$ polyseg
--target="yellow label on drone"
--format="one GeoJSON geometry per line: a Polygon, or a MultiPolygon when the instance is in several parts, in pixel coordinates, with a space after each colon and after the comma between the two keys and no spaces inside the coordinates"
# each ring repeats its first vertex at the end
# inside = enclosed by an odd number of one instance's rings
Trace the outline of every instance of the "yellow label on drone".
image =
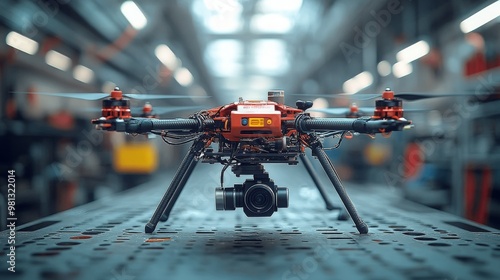
{"type": "Polygon", "coordinates": [[[264,127],[264,118],[249,118],[249,127],[264,127]]]}

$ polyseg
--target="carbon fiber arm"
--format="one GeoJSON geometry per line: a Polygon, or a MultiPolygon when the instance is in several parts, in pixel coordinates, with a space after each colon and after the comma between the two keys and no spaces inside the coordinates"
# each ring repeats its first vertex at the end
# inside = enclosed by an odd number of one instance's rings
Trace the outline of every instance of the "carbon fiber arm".
{"type": "Polygon", "coordinates": [[[132,133],[145,133],[154,130],[182,131],[196,132],[200,131],[200,122],[195,119],[165,119],[161,120],[157,119],[153,119],[143,118],[145,119],[137,118],[132,118],[127,122],[125,132],[132,133]]]}
{"type": "Polygon", "coordinates": [[[362,133],[376,133],[396,131],[402,130],[406,126],[411,124],[411,122],[405,120],[383,119],[360,118],[356,119],[348,118],[313,118],[307,115],[299,115],[296,119],[294,124],[297,130],[302,133],[306,133],[316,131],[347,130],[362,133]]]}
{"type": "Polygon", "coordinates": [[[207,119],[203,119],[194,117],[185,119],[181,118],[175,119],[167,119],[137,118],[133,118],[122,120],[118,119],[106,120],[101,119],[93,120],[92,123],[97,125],[105,130],[122,132],[133,133],[146,133],[155,130],[180,131],[191,132],[201,132],[208,128],[212,127],[214,123],[213,120],[207,119]]]}

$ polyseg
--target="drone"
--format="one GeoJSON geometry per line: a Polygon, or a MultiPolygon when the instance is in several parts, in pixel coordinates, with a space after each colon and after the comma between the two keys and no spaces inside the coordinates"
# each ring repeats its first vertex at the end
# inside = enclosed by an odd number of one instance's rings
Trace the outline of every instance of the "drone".
{"type": "MultiPolygon", "coordinates": [[[[269,217],[280,208],[287,208],[289,204],[289,193],[287,187],[278,187],[264,169],[263,164],[276,163],[296,165],[301,161],[322,196],[328,210],[340,209],[339,220],[351,218],[360,234],[368,234],[368,226],[360,217],[325,150],[339,148],[343,138],[351,138],[353,134],[365,134],[373,138],[378,133],[388,138],[392,132],[413,128],[412,122],[404,118],[404,111],[426,111],[421,109],[403,110],[403,100],[412,101],[430,98],[457,96],[470,96],[458,93],[440,94],[396,93],[387,87],[381,94],[361,94],[355,96],[357,100],[367,100],[377,98],[374,108],[359,107],[354,103],[348,108],[314,108],[312,101],[297,100],[294,108],[284,104],[285,95],[283,90],[272,90],[268,92],[268,100],[242,100],[206,110],[200,110],[185,118],[160,119],[158,115],[168,112],[183,111],[194,106],[154,108],[147,101],[138,117],[134,117],[130,105],[130,98],[139,100],[187,98],[182,95],[124,94],[117,86],[109,93],[37,93],[43,95],[76,98],[87,100],[102,100],[101,117],[90,120],[100,130],[121,132],[133,135],[159,135],[167,144],[174,145],[192,143],[150,220],[145,226],[145,233],[153,233],[158,223],[167,221],[174,206],[187,182],[198,163],[221,164],[220,187],[215,188],[215,202],[216,210],[235,210],[240,207],[248,217],[269,217]],[[313,155],[319,162],[340,198],[347,212],[343,208],[334,206],[328,199],[326,189],[305,153],[306,148],[310,149],[313,155]],[[250,175],[254,177],[232,187],[224,187],[224,173],[230,167],[235,176],[250,175]],[[324,140],[329,137],[338,138],[338,142],[332,147],[323,147],[324,140]],[[313,117],[309,112],[321,112],[342,117],[313,117]]],[[[329,98],[344,97],[339,95],[315,95],[329,98]]]]}
{"type": "MultiPolygon", "coordinates": [[[[220,187],[215,188],[215,202],[216,210],[234,210],[242,208],[247,217],[269,217],[280,208],[287,208],[289,204],[289,188],[277,186],[265,170],[263,164],[276,163],[295,165],[302,163],[316,186],[328,210],[340,210],[338,220],[352,219],[359,233],[364,234],[368,233],[368,227],[358,214],[325,150],[338,148],[344,138],[348,139],[357,134],[364,134],[373,138],[377,133],[389,138],[392,132],[413,128],[412,122],[404,118],[404,112],[425,111],[421,109],[403,109],[403,100],[412,101],[435,97],[468,96],[461,94],[440,94],[396,93],[387,87],[381,94],[363,94],[347,97],[357,100],[366,100],[378,98],[375,102],[375,108],[359,107],[353,102],[349,108],[314,108],[312,101],[297,100],[295,108],[284,104],[285,95],[283,90],[272,90],[268,92],[268,100],[244,100],[240,97],[239,101],[206,110],[200,110],[185,118],[160,119],[159,115],[169,112],[182,111],[199,107],[187,106],[165,107],[154,107],[147,101],[139,112],[130,109],[130,99],[148,100],[186,98],[181,95],[124,94],[117,86],[110,93],[37,93],[43,95],[76,98],[87,100],[102,100],[101,117],[90,120],[98,130],[122,132],[132,135],[159,135],[167,144],[176,145],[192,143],[190,149],[183,159],[166,191],[151,218],[145,226],[145,233],[153,233],[158,223],[167,221],[178,198],[198,163],[221,164],[220,187]],[[319,162],[340,198],[345,208],[337,207],[332,204],[327,195],[328,190],[321,182],[317,173],[305,152],[308,147],[319,162]],[[231,187],[224,187],[224,173],[230,167],[235,176],[250,175],[254,177],[231,187]],[[324,140],[329,137],[338,138],[338,142],[332,147],[323,147],[324,140]],[[342,116],[340,117],[312,117],[310,111],[342,116]]],[[[344,98],[342,94],[337,95],[317,95],[317,97],[344,98]]]]}
{"type": "Polygon", "coordinates": [[[289,188],[277,186],[265,170],[263,164],[276,163],[295,165],[302,161],[318,189],[329,210],[338,209],[328,200],[325,187],[321,185],[318,175],[305,155],[306,148],[311,149],[313,156],[317,158],[342,201],[349,215],[360,233],[364,234],[368,233],[368,227],[359,216],[323,146],[323,140],[327,137],[336,137],[340,139],[335,147],[339,146],[344,135],[348,132],[367,134],[388,133],[413,127],[412,123],[403,117],[402,100],[396,97],[392,90],[386,89],[376,104],[373,116],[367,117],[323,118],[312,117],[307,110],[313,106],[313,102],[298,100],[295,107],[284,105],[284,91],[278,90],[268,91],[268,100],[243,100],[206,110],[197,111],[187,118],[160,119],[153,112],[152,106],[147,102],[144,106],[140,117],[134,117],[130,108],[130,98],[148,99],[177,98],[182,96],[125,94],[117,87],[108,94],[90,94],[82,95],[60,94],[47,94],[53,96],[76,97],[84,96],[86,100],[102,99],[101,117],[91,120],[98,130],[122,132],[134,135],[143,134],[157,134],[167,143],[173,146],[192,142],[188,152],[182,161],[170,184],[150,220],[145,226],[145,233],[153,233],[159,222],[168,220],[172,209],[198,162],[222,165],[220,184],[215,190],[215,202],[217,210],[234,210],[241,207],[248,217],[269,217],[280,208],[287,208],[289,204],[289,188]],[[231,187],[224,187],[224,172],[230,167],[235,176],[250,175],[254,177],[231,187]]]}

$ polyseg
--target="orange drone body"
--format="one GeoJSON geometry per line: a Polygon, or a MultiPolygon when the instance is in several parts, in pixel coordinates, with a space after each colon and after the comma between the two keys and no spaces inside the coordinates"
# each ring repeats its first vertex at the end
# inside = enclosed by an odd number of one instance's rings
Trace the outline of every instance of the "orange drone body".
{"type": "Polygon", "coordinates": [[[240,101],[225,106],[221,108],[214,108],[209,110],[209,115],[217,122],[223,124],[220,130],[222,136],[229,141],[239,141],[243,139],[254,138],[281,138],[290,131],[283,131],[283,121],[293,121],[298,113],[302,113],[303,110],[291,107],[271,101],[240,101]]]}

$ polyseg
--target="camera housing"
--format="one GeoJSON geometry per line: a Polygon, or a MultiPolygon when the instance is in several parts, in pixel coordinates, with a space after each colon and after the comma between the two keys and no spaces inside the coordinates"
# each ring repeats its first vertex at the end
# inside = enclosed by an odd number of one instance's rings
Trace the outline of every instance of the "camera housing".
{"type": "Polygon", "coordinates": [[[242,208],[247,217],[269,217],[280,208],[284,208],[288,207],[288,188],[282,187],[277,187],[269,177],[268,173],[261,170],[254,170],[254,179],[248,179],[242,184],[235,184],[234,187],[224,188],[217,188],[215,192],[216,204],[216,210],[234,210],[237,208],[242,208]]]}

